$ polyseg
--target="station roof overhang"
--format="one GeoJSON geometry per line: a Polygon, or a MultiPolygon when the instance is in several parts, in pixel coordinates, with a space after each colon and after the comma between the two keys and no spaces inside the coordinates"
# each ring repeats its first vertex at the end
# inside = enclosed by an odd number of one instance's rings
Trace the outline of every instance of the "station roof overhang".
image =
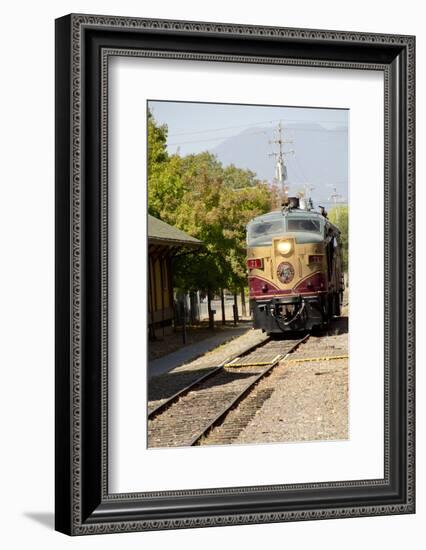
{"type": "Polygon", "coordinates": [[[148,215],[148,236],[149,254],[154,255],[158,257],[163,255],[172,256],[178,253],[194,251],[203,247],[204,243],[179,229],[153,216],[148,215]]]}

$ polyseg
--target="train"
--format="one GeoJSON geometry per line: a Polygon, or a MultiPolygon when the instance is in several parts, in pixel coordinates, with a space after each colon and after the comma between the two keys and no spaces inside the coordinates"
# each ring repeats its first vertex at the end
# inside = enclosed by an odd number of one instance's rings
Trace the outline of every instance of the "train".
{"type": "Polygon", "coordinates": [[[297,197],[289,197],[286,205],[279,209],[256,217],[247,224],[247,262],[250,306],[252,313],[254,328],[261,329],[269,335],[280,334],[291,331],[310,331],[315,327],[326,327],[334,316],[340,316],[345,285],[342,267],[342,248],[340,231],[327,217],[327,213],[323,207],[319,207],[319,212],[313,209],[312,201],[301,200],[297,197]]]}

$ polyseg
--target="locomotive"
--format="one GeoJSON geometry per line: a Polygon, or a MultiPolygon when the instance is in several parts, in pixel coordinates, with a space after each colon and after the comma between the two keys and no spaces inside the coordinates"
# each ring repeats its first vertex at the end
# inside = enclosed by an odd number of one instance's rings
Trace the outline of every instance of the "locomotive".
{"type": "Polygon", "coordinates": [[[339,229],[328,220],[326,210],[320,206],[320,212],[313,211],[311,202],[291,197],[283,208],[254,218],[247,226],[247,261],[250,305],[255,327],[271,335],[288,331],[310,330],[317,326],[326,326],[333,316],[339,316],[343,297],[344,285],[341,255],[341,241],[339,229]]]}

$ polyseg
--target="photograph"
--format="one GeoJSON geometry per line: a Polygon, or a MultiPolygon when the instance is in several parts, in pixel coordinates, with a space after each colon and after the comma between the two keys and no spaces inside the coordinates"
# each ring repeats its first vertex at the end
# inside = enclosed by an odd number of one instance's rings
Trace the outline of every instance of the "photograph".
{"type": "Polygon", "coordinates": [[[147,448],[156,448],[349,440],[349,430],[349,159],[350,109],[334,108],[173,101],[151,99],[147,101],[147,261],[148,279],[147,448]]]}

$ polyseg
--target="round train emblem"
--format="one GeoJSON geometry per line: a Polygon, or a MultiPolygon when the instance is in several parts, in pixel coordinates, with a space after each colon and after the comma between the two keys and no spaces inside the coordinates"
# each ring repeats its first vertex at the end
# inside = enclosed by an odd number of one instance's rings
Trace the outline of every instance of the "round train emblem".
{"type": "Polygon", "coordinates": [[[293,266],[288,262],[284,262],[280,263],[277,269],[277,274],[279,279],[283,284],[287,284],[291,282],[293,280],[295,272],[293,266]]]}

